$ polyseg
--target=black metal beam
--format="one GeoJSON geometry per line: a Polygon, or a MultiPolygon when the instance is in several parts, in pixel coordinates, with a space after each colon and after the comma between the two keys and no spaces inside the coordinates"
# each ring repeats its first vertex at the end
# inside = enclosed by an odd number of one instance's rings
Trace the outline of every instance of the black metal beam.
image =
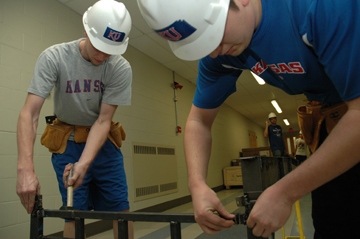
{"type": "Polygon", "coordinates": [[[123,219],[119,219],[118,222],[118,239],[128,239],[128,221],[127,221],[123,219]]]}
{"type": "Polygon", "coordinates": [[[181,239],[181,226],[179,222],[171,221],[173,222],[170,222],[171,239],[181,239]]]}
{"type": "Polygon", "coordinates": [[[76,217],[75,218],[75,238],[78,239],[85,239],[85,233],[84,218],[76,217]]]}
{"type": "Polygon", "coordinates": [[[44,217],[52,217],[74,219],[77,217],[81,218],[92,219],[115,220],[122,219],[128,221],[136,221],[159,222],[169,222],[173,221],[189,223],[196,223],[194,216],[194,214],[188,214],[178,213],[180,214],[172,213],[156,213],[134,212],[115,212],[93,211],[69,210],[54,210],[44,209],[44,217]]]}

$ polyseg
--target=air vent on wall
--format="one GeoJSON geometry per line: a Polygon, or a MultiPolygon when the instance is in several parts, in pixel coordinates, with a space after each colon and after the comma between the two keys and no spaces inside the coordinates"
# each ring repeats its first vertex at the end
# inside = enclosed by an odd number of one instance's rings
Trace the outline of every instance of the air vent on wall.
{"type": "Polygon", "coordinates": [[[154,154],[155,156],[156,152],[156,147],[151,146],[135,145],[134,146],[134,154],[154,154]]]}
{"type": "Polygon", "coordinates": [[[167,148],[161,147],[157,147],[158,153],[160,155],[175,155],[175,149],[173,148],[167,148]]]}
{"type": "Polygon", "coordinates": [[[138,201],[161,196],[172,193],[178,192],[177,165],[175,146],[163,145],[159,145],[144,143],[132,142],[133,154],[132,153],[133,169],[133,179],[135,191],[134,192],[134,201],[138,201]]]}
{"type": "Polygon", "coordinates": [[[162,192],[172,190],[177,189],[177,182],[172,182],[174,183],[169,183],[160,185],[160,192],[162,192]]]}
{"type": "Polygon", "coordinates": [[[152,194],[157,193],[159,192],[159,188],[158,185],[154,185],[156,186],[151,186],[139,188],[136,188],[136,197],[138,197],[152,194]]]}

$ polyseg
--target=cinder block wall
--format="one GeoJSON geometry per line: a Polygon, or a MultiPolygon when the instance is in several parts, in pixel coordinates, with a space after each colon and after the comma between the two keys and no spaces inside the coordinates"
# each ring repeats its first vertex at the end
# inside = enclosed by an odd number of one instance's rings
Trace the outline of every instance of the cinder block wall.
{"type": "MultiPolygon", "coordinates": [[[[0,190],[0,239],[21,239],[29,237],[29,217],[16,194],[17,159],[16,126],[19,113],[25,101],[27,88],[32,76],[35,63],[40,53],[46,48],[54,44],[74,40],[83,36],[83,29],[80,15],[55,0],[0,0],[0,190]]],[[[124,56],[133,67],[132,106],[118,106],[114,120],[122,122],[127,134],[127,138],[122,147],[129,188],[129,198],[131,209],[136,210],[162,203],[189,195],[187,187],[187,174],[183,146],[183,134],[175,135],[175,105],[173,100],[174,94],[171,84],[173,80],[173,75],[172,71],[130,46],[124,56]],[[134,203],[132,182],[131,141],[160,144],[175,145],[177,154],[179,192],[157,198],[134,203]]],[[[248,135],[248,129],[258,134],[258,147],[267,146],[267,140],[262,138],[263,128],[233,110],[229,106],[223,105],[213,126],[213,150],[209,167],[208,182],[210,187],[222,186],[222,168],[230,165],[230,160],[239,157],[239,152],[244,148],[250,147],[248,135]]],[[[53,104],[51,95],[46,101],[41,112],[41,120],[38,128],[34,159],[36,173],[40,181],[45,208],[59,208],[61,204],[57,183],[50,160],[51,155],[40,143],[40,137],[45,127],[44,116],[53,114],[53,104]]],[[[184,129],[186,120],[195,90],[195,85],[175,74],[176,81],[185,87],[177,92],[178,102],[178,122],[184,129]]],[[[49,234],[63,230],[63,219],[46,219],[44,233],[49,234]]]]}

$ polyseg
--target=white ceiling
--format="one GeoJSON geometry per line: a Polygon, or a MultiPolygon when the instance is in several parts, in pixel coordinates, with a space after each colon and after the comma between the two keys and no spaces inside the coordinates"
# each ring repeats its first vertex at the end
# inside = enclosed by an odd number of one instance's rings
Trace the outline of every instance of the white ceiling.
{"type": "MultiPolygon", "coordinates": [[[[283,127],[283,132],[289,132],[290,127],[295,131],[299,131],[296,110],[299,105],[303,105],[306,101],[306,97],[303,95],[290,96],[283,91],[267,84],[260,86],[248,71],[244,71],[237,82],[237,92],[230,96],[225,103],[235,110],[264,128],[267,116],[271,111],[277,114],[278,124],[283,127]],[[269,101],[276,99],[283,111],[281,114],[277,113],[269,101]],[[289,121],[291,126],[286,126],[282,120],[286,117],[289,121]]],[[[162,38],[152,31],[147,24],[140,13],[136,0],[122,0],[130,13],[132,20],[132,26],[129,43],[133,47],[137,49],[189,81],[195,84],[198,71],[197,68],[198,61],[183,61],[177,58],[172,52],[166,40],[162,38]]],[[[94,4],[98,0],[57,0],[82,15],[86,11],[88,7],[94,4]]]]}

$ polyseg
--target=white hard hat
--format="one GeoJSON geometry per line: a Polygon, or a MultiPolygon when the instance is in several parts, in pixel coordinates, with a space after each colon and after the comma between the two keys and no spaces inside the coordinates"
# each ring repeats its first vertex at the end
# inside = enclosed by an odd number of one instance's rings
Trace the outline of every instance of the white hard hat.
{"type": "Polygon", "coordinates": [[[128,45],[129,35],[131,28],[131,18],[129,13],[124,4],[113,0],[101,0],[97,2],[86,11],[83,16],[83,25],[92,45],[98,50],[107,54],[114,55],[123,54],[126,50],[128,45]]]}
{"type": "Polygon", "coordinates": [[[145,20],[151,28],[161,36],[167,40],[172,50],[177,57],[183,60],[197,60],[206,56],[216,49],[220,44],[224,34],[227,16],[230,0],[143,0],[137,0],[141,13],[145,20]]]}
{"type": "Polygon", "coordinates": [[[276,117],[276,114],[272,112],[268,115],[268,119],[275,117],[276,117]]]}

